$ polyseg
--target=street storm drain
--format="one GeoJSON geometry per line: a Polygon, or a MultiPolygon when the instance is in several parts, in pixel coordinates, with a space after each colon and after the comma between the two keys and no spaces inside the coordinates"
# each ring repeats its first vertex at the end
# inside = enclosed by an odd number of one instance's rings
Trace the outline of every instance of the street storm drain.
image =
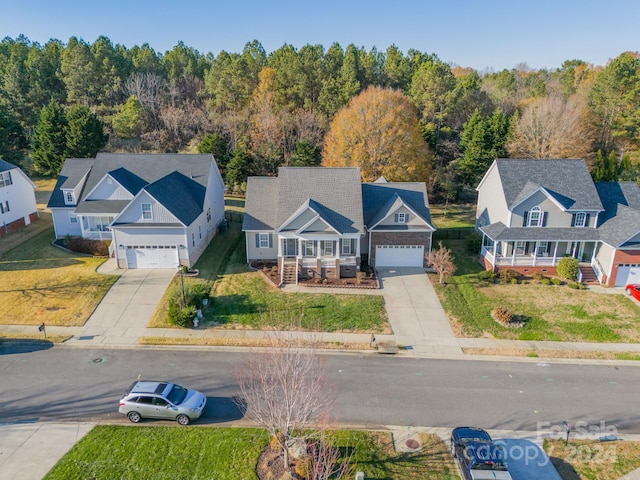
{"type": "Polygon", "coordinates": [[[103,358],[97,357],[99,358],[94,358],[92,361],[92,363],[97,364],[101,363],[105,360],[103,358]]]}

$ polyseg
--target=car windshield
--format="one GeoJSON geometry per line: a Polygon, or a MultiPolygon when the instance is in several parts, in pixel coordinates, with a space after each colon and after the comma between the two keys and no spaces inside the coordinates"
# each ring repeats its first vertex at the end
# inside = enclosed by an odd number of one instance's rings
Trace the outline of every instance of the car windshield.
{"type": "Polygon", "coordinates": [[[171,390],[167,396],[168,400],[175,405],[181,404],[184,400],[187,394],[187,389],[179,385],[174,384],[171,390]]]}
{"type": "Polygon", "coordinates": [[[485,462],[474,465],[473,468],[475,470],[485,470],[502,471],[506,471],[507,469],[506,465],[502,463],[488,462],[485,462]]]}

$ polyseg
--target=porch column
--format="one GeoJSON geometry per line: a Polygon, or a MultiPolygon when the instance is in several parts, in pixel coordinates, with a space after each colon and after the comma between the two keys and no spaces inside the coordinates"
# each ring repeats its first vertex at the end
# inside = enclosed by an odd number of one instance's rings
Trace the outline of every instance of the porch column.
{"type": "Polygon", "coordinates": [[[515,241],[511,242],[513,246],[512,249],[512,254],[511,265],[514,266],[515,264],[515,259],[517,247],[517,243],[518,242],[515,241]]]}
{"type": "MultiPolygon", "coordinates": [[[[493,254],[494,262],[493,260],[494,265],[494,267],[497,262],[497,241],[494,241],[493,243],[493,247],[492,252],[493,250],[493,254]]],[[[484,240],[483,241],[484,243],[484,240]]]]}
{"type": "Polygon", "coordinates": [[[534,252],[532,264],[534,266],[536,266],[537,260],[538,242],[539,241],[536,241],[534,247],[534,252]]]}
{"type": "Polygon", "coordinates": [[[554,249],[552,265],[554,265],[556,264],[557,252],[559,242],[557,241],[556,240],[554,249]]]}

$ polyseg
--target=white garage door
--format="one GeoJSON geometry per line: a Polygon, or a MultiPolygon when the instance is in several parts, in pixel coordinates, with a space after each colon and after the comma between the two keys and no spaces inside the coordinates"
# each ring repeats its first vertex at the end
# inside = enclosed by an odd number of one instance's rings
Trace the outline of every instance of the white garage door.
{"type": "Polygon", "coordinates": [[[176,246],[127,246],[126,252],[127,264],[127,268],[171,268],[176,269],[178,266],[178,251],[176,246]]]}
{"type": "Polygon", "coordinates": [[[377,245],[376,250],[375,265],[378,267],[423,267],[424,245],[377,245]]]}
{"type": "Polygon", "coordinates": [[[624,286],[628,284],[636,284],[640,283],[640,264],[623,264],[618,266],[618,272],[616,277],[615,286],[624,286]]]}

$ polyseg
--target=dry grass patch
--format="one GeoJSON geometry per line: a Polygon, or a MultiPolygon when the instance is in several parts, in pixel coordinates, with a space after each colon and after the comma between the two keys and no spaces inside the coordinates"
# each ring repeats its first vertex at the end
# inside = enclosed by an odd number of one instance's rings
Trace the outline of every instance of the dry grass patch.
{"type": "Polygon", "coordinates": [[[483,286],[478,285],[478,290],[497,305],[504,305],[512,311],[530,321],[533,327],[539,327],[551,335],[556,335],[566,341],[629,342],[634,343],[640,342],[640,308],[622,295],[597,293],[586,290],[576,290],[563,286],[552,286],[533,284],[521,285],[490,284],[483,286]]]}
{"type": "Polygon", "coordinates": [[[636,352],[591,351],[582,351],[553,349],[513,348],[477,348],[464,348],[463,353],[470,355],[507,356],[513,356],[539,358],[556,358],[579,359],[614,360],[640,360],[640,353],[636,352]]]}
{"type": "MultiPolygon", "coordinates": [[[[203,346],[245,347],[273,347],[273,342],[266,339],[222,338],[218,337],[200,338],[194,337],[140,337],[139,343],[145,345],[180,345],[203,346]]],[[[314,342],[309,344],[320,349],[343,350],[371,350],[370,344],[365,343],[323,342],[314,342]]]]}
{"type": "Polygon", "coordinates": [[[25,333],[0,333],[0,344],[6,341],[17,340],[32,340],[44,342],[57,343],[62,343],[66,341],[72,337],[72,335],[53,335],[47,334],[46,339],[42,333],[35,333],[31,334],[25,333]]]}
{"type": "Polygon", "coordinates": [[[572,440],[565,446],[564,440],[551,440],[545,439],[544,448],[563,480],[616,480],[640,467],[640,442],[621,441],[601,442],[597,440],[572,440]]]}

